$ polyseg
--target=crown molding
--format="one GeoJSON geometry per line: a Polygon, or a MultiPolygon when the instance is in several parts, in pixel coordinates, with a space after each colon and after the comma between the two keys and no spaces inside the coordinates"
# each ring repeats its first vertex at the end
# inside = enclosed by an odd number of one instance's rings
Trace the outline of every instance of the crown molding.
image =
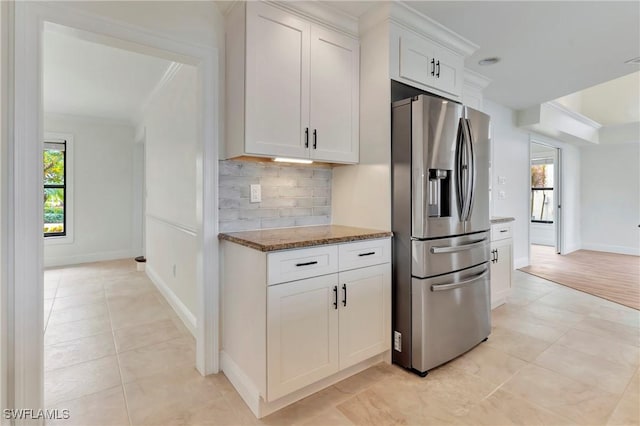
{"type": "Polygon", "coordinates": [[[470,69],[466,68],[464,70],[464,84],[471,86],[480,90],[484,89],[490,84],[492,80],[470,69]]]}
{"type": "Polygon", "coordinates": [[[296,1],[267,1],[267,3],[287,11],[293,13],[310,21],[336,30],[352,37],[358,37],[358,19],[348,14],[338,10],[325,4],[321,4],[318,2],[296,1]]]}
{"type": "Polygon", "coordinates": [[[457,53],[464,56],[469,56],[479,49],[479,46],[451,30],[402,1],[392,1],[388,2],[382,2],[374,7],[363,15],[360,19],[359,24],[359,33],[362,35],[378,25],[387,22],[391,22],[417,34],[436,42],[457,53]]]}
{"type": "Polygon", "coordinates": [[[550,101],[543,104],[555,109],[560,112],[572,118],[581,123],[598,130],[603,127],[601,124],[581,114],[568,108],[561,104],[556,101],[550,101]]]}
{"type": "Polygon", "coordinates": [[[172,62],[167,68],[165,72],[158,82],[141,105],[138,113],[134,121],[137,124],[142,122],[147,111],[153,100],[158,94],[167,84],[173,80],[173,79],[183,66],[183,64],[176,62],[172,62]]]}

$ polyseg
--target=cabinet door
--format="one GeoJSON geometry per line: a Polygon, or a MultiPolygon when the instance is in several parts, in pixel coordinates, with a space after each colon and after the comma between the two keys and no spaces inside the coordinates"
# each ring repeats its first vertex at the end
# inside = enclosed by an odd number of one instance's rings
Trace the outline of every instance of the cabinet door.
{"type": "Polygon", "coordinates": [[[260,2],[247,2],[246,61],[246,86],[245,149],[248,154],[294,157],[308,157],[308,150],[305,146],[305,130],[309,125],[309,62],[310,24],[279,9],[260,2]]]}
{"type": "Polygon", "coordinates": [[[311,158],[322,161],[358,163],[359,129],[359,41],[317,26],[312,26],[311,31],[310,105],[311,141],[311,158]]]}
{"type": "Polygon", "coordinates": [[[431,45],[425,41],[408,35],[401,35],[399,41],[399,76],[403,79],[408,80],[408,84],[415,83],[426,86],[431,86],[435,78],[435,61],[431,45]]]}
{"type": "Polygon", "coordinates": [[[340,369],[346,368],[391,348],[391,342],[390,308],[391,304],[391,264],[383,264],[339,273],[340,295],[340,369]]]}
{"type": "Polygon", "coordinates": [[[492,251],[497,250],[496,254],[492,254],[492,259],[498,259],[491,262],[491,305],[492,309],[505,303],[510,291],[511,287],[513,263],[512,256],[512,249],[511,240],[505,240],[497,243],[493,243],[491,247],[492,251]]]}
{"type": "Polygon", "coordinates": [[[430,91],[435,89],[436,93],[451,98],[460,98],[462,94],[464,63],[463,57],[429,40],[399,30],[398,43],[398,77],[400,81],[415,87],[430,91]]]}
{"type": "Polygon", "coordinates": [[[334,305],[336,294],[334,290],[338,283],[338,274],[332,274],[268,287],[267,324],[267,400],[272,401],[334,373],[339,370],[338,353],[338,309],[334,305]]]}
{"type": "Polygon", "coordinates": [[[457,97],[460,97],[462,93],[464,62],[463,58],[444,48],[437,47],[433,49],[436,66],[436,72],[431,84],[434,87],[457,97]]]}

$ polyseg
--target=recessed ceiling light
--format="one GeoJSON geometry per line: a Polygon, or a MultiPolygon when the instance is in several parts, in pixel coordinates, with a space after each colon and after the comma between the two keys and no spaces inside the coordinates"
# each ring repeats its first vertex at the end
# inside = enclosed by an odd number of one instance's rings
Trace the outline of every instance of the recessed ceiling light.
{"type": "Polygon", "coordinates": [[[496,64],[497,63],[500,61],[500,58],[496,57],[488,57],[490,58],[486,58],[479,61],[478,64],[483,66],[496,64]]]}
{"type": "Polygon", "coordinates": [[[625,61],[625,63],[630,64],[640,64],[640,57],[638,57],[625,61]]]}

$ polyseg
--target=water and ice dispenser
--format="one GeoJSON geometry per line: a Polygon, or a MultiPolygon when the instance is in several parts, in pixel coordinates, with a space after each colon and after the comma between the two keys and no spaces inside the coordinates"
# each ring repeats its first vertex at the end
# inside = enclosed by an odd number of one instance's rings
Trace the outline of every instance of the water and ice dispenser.
{"type": "Polygon", "coordinates": [[[448,217],[451,215],[450,182],[452,171],[443,169],[428,169],[429,173],[428,180],[429,184],[428,193],[429,191],[428,204],[428,217],[448,217]]]}

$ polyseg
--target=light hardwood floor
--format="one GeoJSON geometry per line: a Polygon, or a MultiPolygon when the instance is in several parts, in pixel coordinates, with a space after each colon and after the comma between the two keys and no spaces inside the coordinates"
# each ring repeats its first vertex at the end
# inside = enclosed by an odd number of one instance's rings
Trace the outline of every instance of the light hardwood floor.
{"type": "Polygon", "coordinates": [[[531,245],[531,265],[520,270],[569,287],[613,301],[640,310],[640,257],[620,254],[581,250],[565,255],[558,255],[553,247],[538,245],[531,245]]]}
{"type": "Polygon", "coordinates": [[[493,329],[488,341],[423,378],[392,365],[380,364],[257,421],[223,374],[201,377],[193,367],[193,340],[149,281],[128,262],[111,262],[46,271],[46,382],[47,408],[70,409],[71,419],[54,424],[73,425],[431,425],[576,425],[640,425],[640,312],[515,270],[513,291],[507,304],[493,310],[493,329]]]}

